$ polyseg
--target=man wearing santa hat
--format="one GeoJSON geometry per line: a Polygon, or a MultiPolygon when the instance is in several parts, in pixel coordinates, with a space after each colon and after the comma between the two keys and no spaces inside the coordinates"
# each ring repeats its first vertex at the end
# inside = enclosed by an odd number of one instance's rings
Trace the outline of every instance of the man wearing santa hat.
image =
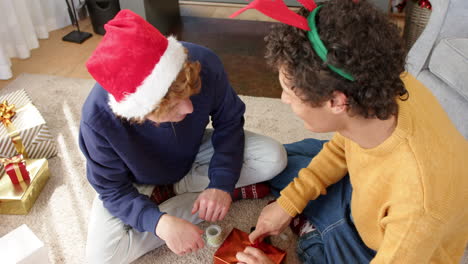
{"type": "Polygon", "coordinates": [[[90,217],[86,255],[90,263],[129,263],[151,250],[165,244],[175,253],[180,255],[196,251],[204,246],[202,231],[195,225],[203,220],[214,222],[224,219],[233,200],[244,198],[258,198],[266,195],[269,190],[266,184],[259,183],[272,178],[284,169],[287,159],[283,146],[273,139],[243,130],[245,106],[230,85],[220,60],[210,50],[194,44],[179,42],[172,37],[167,38],[139,16],[128,10],[123,10],[105,26],[106,34],[86,64],[88,70],[97,82],[83,106],[79,140],[81,149],[87,161],[87,178],[98,194],[93,204],[90,217]],[[211,119],[213,129],[206,128],[211,119]]]}

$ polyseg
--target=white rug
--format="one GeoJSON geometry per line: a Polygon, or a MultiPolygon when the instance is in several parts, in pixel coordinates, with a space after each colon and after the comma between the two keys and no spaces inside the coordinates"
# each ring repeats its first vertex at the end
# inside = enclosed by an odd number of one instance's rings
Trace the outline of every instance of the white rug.
{"type": "MultiPolygon", "coordinates": [[[[85,175],[85,160],[78,147],[78,131],[81,107],[90,90],[94,84],[94,80],[80,79],[73,79],[54,76],[25,74],[19,77],[0,92],[5,93],[20,89],[25,89],[41,112],[58,142],[59,155],[49,161],[51,177],[29,214],[25,216],[0,215],[0,237],[23,224],[27,224],[32,230],[47,246],[51,263],[85,263],[85,247],[89,212],[95,193],[87,181],[85,175]]],[[[260,98],[241,96],[247,106],[245,128],[254,132],[262,133],[272,137],[283,143],[288,143],[300,140],[308,137],[327,138],[331,135],[319,135],[313,134],[304,129],[302,122],[294,116],[289,107],[281,103],[279,99],[260,98]]],[[[248,232],[255,224],[260,211],[269,199],[251,201],[242,201],[234,203],[226,219],[218,223],[226,232],[235,227],[248,232]]],[[[134,263],[212,263],[212,259],[215,249],[207,247],[199,252],[183,257],[176,256],[164,246],[151,252],[139,259],[134,263]]],[[[273,244],[288,251],[286,264],[298,263],[295,251],[296,237],[287,229],[287,241],[277,237],[273,238],[273,244]]],[[[202,222],[201,227],[206,228],[208,224],[202,222]]]]}

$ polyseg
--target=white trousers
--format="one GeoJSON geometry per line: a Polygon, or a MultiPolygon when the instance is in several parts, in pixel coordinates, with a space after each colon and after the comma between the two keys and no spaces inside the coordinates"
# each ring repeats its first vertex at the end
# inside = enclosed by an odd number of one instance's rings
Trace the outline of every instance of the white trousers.
{"type": "MultiPolygon", "coordinates": [[[[110,214],[108,210],[104,207],[102,202],[97,195],[94,200],[90,216],[86,249],[87,260],[90,264],[121,263],[130,263],[146,253],[163,245],[165,242],[150,232],[140,232],[127,226],[118,218],[110,214]]],[[[269,180],[278,174],[287,166],[287,155],[283,145],[271,138],[250,132],[245,130],[245,145],[243,166],[236,188],[245,186],[269,180]]],[[[209,184],[208,171],[210,161],[214,151],[211,142],[212,130],[207,130],[191,170],[186,176],[174,185],[174,189],[177,195],[159,205],[161,211],[197,224],[203,221],[197,215],[191,215],[192,207],[200,192],[204,190],[209,184]]],[[[135,185],[139,192],[149,196],[155,186],[147,185],[135,185]]]]}

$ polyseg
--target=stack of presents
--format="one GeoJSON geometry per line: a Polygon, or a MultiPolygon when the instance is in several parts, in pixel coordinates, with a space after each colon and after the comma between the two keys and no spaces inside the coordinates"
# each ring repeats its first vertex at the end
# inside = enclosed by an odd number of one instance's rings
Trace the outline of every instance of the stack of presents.
{"type": "Polygon", "coordinates": [[[56,155],[57,151],[53,138],[45,121],[24,90],[19,90],[15,92],[0,96],[0,145],[0,214],[27,214],[33,205],[47,181],[50,175],[47,159],[56,155]]]}
{"type": "MultiPolygon", "coordinates": [[[[48,158],[58,155],[54,140],[44,119],[24,90],[19,90],[8,94],[0,96],[0,214],[6,214],[23,215],[28,214],[49,178],[48,158]]],[[[4,249],[1,245],[7,245],[8,252],[0,252],[6,263],[48,263],[44,245],[32,232],[26,225],[22,225],[0,239],[0,247],[4,249]]]]}

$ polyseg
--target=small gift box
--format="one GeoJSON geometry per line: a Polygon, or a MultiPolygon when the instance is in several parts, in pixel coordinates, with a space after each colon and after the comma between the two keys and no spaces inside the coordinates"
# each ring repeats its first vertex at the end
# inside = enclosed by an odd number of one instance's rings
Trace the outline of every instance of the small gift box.
{"type": "Polygon", "coordinates": [[[0,177],[0,214],[27,214],[33,205],[43,188],[49,177],[50,173],[48,167],[48,163],[46,159],[25,159],[26,168],[29,173],[30,180],[17,183],[19,184],[14,184],[5,173],[0,177]]]}
{"type": "Polygon", "coordinates": [[[278,264],[282,262],[286,255],[286,252],[271,245],[264,242],[260,242],[253,245],[250,241],[247,233],[235,228],[233,228],[231,232],[227,237],[223,243],[215,253],[214,256],[214,264],[223,264],[238,263],[236,256],[237,252],[243,251],[248,246],[254,246],[258,248],[264,252],[273,262],[273,263],[278,264]]]}
{"type": "Polygon", "coordinates": [[[31,264],[50,264],[47,249],[43,242],[29,229],[27,225],[23,224],[11,232],[0,238],[0,256],[2,256],[2,263],[31,264]]]}
{"type": "MultiPolygon", "coordinates": [[[[51,158],[57,154],[55,142],[44,119],[38,109],[33,105],[31,100],[23,89],[14,92],[0,96],[0,121],[4,124],[0,124],[0,158],[6,158],[11,157],[17,154],[23,154],[25,159],[32,158],[32,159],[51,158]]],[[[0,171],[0,176],[4,171],[3,165],[0,171]]]]}
{"type": "Polygon", "coordinates": [[[4,165],[6,172],[10,178],[13,184],[19,184],[19,183],[24,181],[28,183],[30,182],[29,172],[28,172],[26,168],[26,164],[22,154],[20,154],[10,158],[6,158],[0,159],[0,163],[4,165]]]}

